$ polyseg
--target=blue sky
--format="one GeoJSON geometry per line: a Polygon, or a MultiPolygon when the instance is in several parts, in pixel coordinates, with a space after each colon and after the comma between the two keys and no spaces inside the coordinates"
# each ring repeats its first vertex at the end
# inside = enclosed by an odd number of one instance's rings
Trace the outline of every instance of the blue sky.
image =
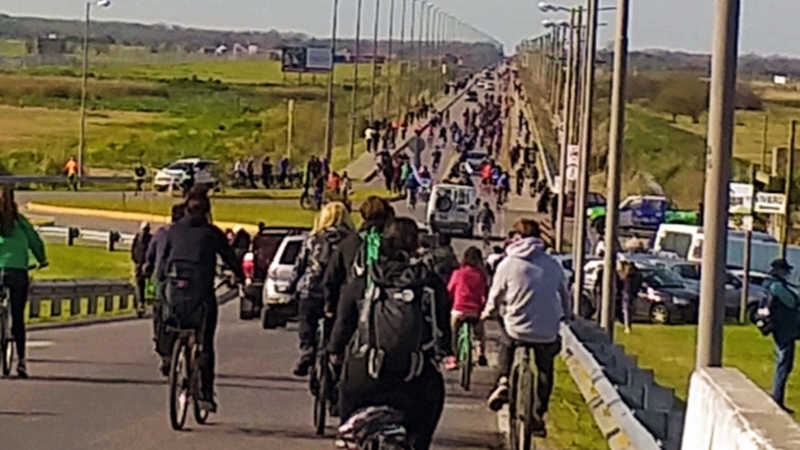
{"type": "MultiPolygon", "coordinates": [[[[109,19],[155,23],[179,24],[220,29],[233,29],[301,31],[320,36],[329,34],[332,0],[114,0],[111,9],[95,11],[94,17],[99,20],[109,19]]],[[[631,20],[631,46],[636,49],[649,48],[676,49],[698,52],[710,52],[713,29],[713,12],[715,0],[630,0],[633,6],[631,20]]],[[[797,24],[799,0],[743,0],[741,52],[800,56],[800,28],[797,24]]],[[[432,0],[441,8],[502,41],[510,51],[523,37],[540,34],[543,15],[536,8],[537,0],[432,0]]],[[[0,13],[67,18],[81,18],[84,2],[80,0],[0,0],[0,13]]],[[[347,37],[354,34],[355,0],[340,0],[342,18],[340,32],[347,37]]],[[[609,24],[601,36],[603,46],[611,39],[614,12],[603,14],[603,20],[609,24]]],[[[364,0],[364,13],[369,22],[365,28],[370,32],[375,0],[364,0]]],[[[386,36],[389,0],[381,0],[383,15],[382,35],[386,36]]],[[[562,0],[568,6],[579,4],[573,0],[562,0]]],[[[398,16],[402,0],[396,0],[398,16]]],[[[606,0],[604,4],[615,4],[616,0],[606,0]]]]}

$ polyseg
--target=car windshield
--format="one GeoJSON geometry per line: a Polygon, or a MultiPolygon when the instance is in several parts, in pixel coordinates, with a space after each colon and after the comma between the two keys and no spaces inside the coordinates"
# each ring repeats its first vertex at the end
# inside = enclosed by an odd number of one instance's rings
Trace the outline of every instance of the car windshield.
{"type": "Polygon", "coordinates": [[[297,259],[301,249],[303,240],[292,240],[287,242],[283,252],[280,257],[279,262],[280,265],[294,265],[297,259]]]}
{"type": "Polygon", "coordinates": [[[647,277],[648,281],[655,287],[669,287],[680,288],[684,287],[684,284],[678,276],[667,270],[658,268],[655,268],[648,270],[647,277]]]}
{"type": "Polygon", "coordinates": [[[183,162],[176,162],[167,166],[167,170],[176,170],[184,171],[188,169],[191,165],[191,164],[183,162]]]}

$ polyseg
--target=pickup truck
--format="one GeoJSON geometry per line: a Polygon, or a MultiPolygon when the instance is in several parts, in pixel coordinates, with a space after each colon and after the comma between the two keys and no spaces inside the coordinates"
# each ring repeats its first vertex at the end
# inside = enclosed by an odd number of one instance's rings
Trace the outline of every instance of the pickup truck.
{"type": "MultiPolygon", "coordinates": [[[[629,196],[620,203],[619,220],[619,228],[627,230],[636,230],[655,231],[663,223],[674,224],[699,225],[699,214],[694,211],[676,209],[666,197],[660,196],[629,196]]],[[[601,233],[605,230],[606,205],[599,205],[587,209],[587,216],[592,228],[601,233]]]]}

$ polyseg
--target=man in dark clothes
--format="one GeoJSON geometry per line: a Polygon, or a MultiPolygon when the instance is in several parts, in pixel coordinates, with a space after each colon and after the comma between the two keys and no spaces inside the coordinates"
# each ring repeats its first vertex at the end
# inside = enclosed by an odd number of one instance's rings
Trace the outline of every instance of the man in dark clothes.
{"type": "Polygon", "coordinates": [[[272,182],[272,174],[273,166],[268,155],[263,160],[261,166],[261,175],[262,183],[265,189],[270,189],[272,182]]]}
{"type": "Polygon", "coordinates": [[[151,233],[151,228],[149,222],[143,222],[140,227],[140,231],[135,235],[131,250],[131,258],[134,265],[135,280],[136,284],[135,295],[137,314],[140,318],[143,316],[145,308],[145,293],[147,281],[146,264],[146,254],[153,237],[151,233]]]}

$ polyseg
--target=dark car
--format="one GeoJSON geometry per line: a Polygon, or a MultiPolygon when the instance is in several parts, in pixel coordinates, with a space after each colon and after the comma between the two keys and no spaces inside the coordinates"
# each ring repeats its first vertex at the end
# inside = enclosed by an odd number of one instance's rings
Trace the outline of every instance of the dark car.
{"type": "Polygon", "coordinates": [[[695,323],[698,315],[699,294],[696,290],[686,285],[681,278],[672,272],[665,269],[653,267],[640,269],[643,281],[641,290],[631,309],[632,318],[636,320],[643,320],[661,324],[682,323],[695,323]]]}
{"type": "Polygon", "coordinates": [[[245,285],[240,291],[240,320],[249,320],[260,317],[263,306],[263,296],[264,284],[269,267],[285,237],[307,233],[309,228],[276,228],[266,228],[253,236],[250,250],[244,257],[242,264],[246,276],[245,285]]]}
{"type": "Polygon", "coordinates": [[[469,102],[478,102],[479,100],[478,94],[475,90],[471,90],[467,92],[466,97],[466,101],[469,102]]]}

